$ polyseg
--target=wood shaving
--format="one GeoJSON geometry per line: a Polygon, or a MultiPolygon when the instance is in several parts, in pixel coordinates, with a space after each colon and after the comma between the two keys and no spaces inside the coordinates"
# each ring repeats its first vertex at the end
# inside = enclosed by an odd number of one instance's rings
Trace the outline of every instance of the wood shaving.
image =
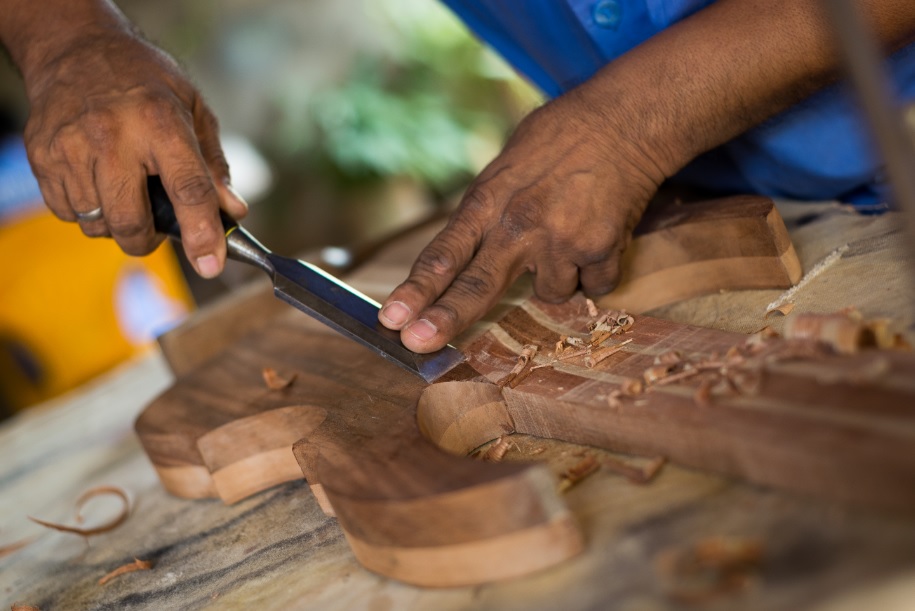
{"type": "Polygon", "coordinates": [[[644,392],[644,384],[642,380],[636,379],[627,379],[621,383],[620,388],[622,395],[632,397],[640,395],[644,392]]]}
{"type": "Polygon", "coordinates": [[[532,456],[541,454],[546,451],[546,448],[542,447],[537,447],[533,449],[527,453],[532,456]]]}
{"type": "Polygon", "coordinates": [[[676,350],[671,350],[656,357],[654,360],[654,365],[666,365],[671,366],[676,365],[683,361],[683,356],[681,352],[676,350]]]}
{"type": "Polygon", "coordinates": [[[619,352],[628,344],[632,342],[632,339],[628,339],[618,345],[606,347],[593,352],[587,355],[585,361],[586,367],[591,368],[615,354],[619,352]]]}
{"type": "Polygon", "coordinates": [[[560,475],[560,481],[558,489],[559,493],[564,493],[595,472],[600,468],[600,464],[593,455],[588,455],[574,466],[568,469],[560,475]]]}
{"type": "Polygon", "coordinates": [[[646,385],[650,386],[659,380],[667,376],[672,370],[674,366],[668,365],[655,365],[647,368],[643,373],[643,378],[646,385]]]}
{"type": "Polygon", "coordinates": [[[594,301],[589,298],[586,299],[586,304],[588,315],[592,318],[599,316],[599,311],[594,301]]]}
{"type": "Polygon", "coordinates": [[[716,380],[712,379],[707,379],[702,381],[696,390],[693,396],[694,402],[701,407],[710,407],[712,403],[711,392],[713,387],[716,383],[716,380]]]}
{"type": "Polygon", "coordinates": [[[755,538],[721,537],[708,537],[689,547],[665,549],[656,556],[655,563],[656,569],[664,584],[668,596],[681,603],[694,604],[707,603],[722,597],[735,594],[745,589],[759,569],[765,553],[762,542],[755,538]]]}
{"type": "Polygon", "coordinates": [[[765,314],[765,318],[767,319],[774,315],[787,316],[795,307],[795,303],[791,302],[788,302],[767,310],[765,314]]]}
{"type": "Polygon", "coordinates": [[[515,444],[504,436],[500,436],[480,457],[481,460],[491,462],[500,462],[511,447],[515,445],[515,444]]]}
{"type": "Polygon", "coordinates": [[[860,317],[852,313],[841,312],[833,314],[800,314],[786,321],[784,329],[785,338],[795,340],[808,340],[818,342],[828,346],[839,354],[854,354],[863,346],[865,336],[864,327],[860,317]]]}
{"type": "Polygon", "coordinates": [[[24,548],[33,542],[33,539],[29,538],[14,542],[0,547],[0,559],[13,554],[18,551],[24,548]]]}
{"type": "Polygon", "coordinates": [[[270,390],[282,390],[292,385],[298,374],[294,374],[287,378],[279,375],[275,369],[271,368],[263,368],[262,373],[263,378],[266,385],[270,390]]]}
{"type": "Polygon", "coordinates": [[[517,358],[517,362],[511,371],[496,384],[501,388],[503,388],[515,379],[528,365],[538,350],[539,346],[532,344],[524,345],[517,358]]]}
{"type": "Polygon", "coordinates": [[[111,580],[126,573],[144,570],[150,570],[152,566],[151,562],[142,560],[135,558],[134,562],[123,565],[113,570],[98,580],[98,585],[104,585],[111,580]]]}
{"type": "Polygon", "coordinates": [[[124,504],[120,513],[104,524],[91,528],[76,527],[53,523],[29,516],[29,519],[38,524],[55,530],[77,534],[87,538],[91,536],[111,531],[118,527],[130,516],[130,502],[126,491],[118,487],[110,486],[101,486],[85,491],[76,501],[77,512],[76,516],[77,522],[82,522],[81,509],[87,501],[100,495],[114,495],[119,497],[124,504]]]}
{"type": "Polygon", "coordinates": [[[631,482],[637,484],[646,484],[651,482],[660,470],[663,465],[668,461],[664,456],[659,456],[654,458],[648,463],[641,468],[632,466],[620,460],[610,457],[603,458],[603,466],[625,477],[631,482]]]}

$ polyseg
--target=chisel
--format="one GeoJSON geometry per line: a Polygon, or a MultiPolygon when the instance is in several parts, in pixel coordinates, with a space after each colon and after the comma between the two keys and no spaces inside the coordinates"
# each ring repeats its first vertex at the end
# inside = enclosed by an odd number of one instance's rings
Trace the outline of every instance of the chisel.
{"type": "MultiPolygon", "coordinates": [[[[255,266],[267,273],[272,278],[275,296],[337,331],[369,348],[384,358],[432,383],[464,360],[463,353],[450,346],[429,354],[417,354],[406,348],[399,339],[399,333],[383,327],[377,320],[380,304],[315,266],[308,263],[274,254],[225,213],[221,213],[227,244],[227,257],[255,266]]],[[[180,240],[181,234],[172,204],[158,176],[147,178],[156,231],[180,240]]]]}

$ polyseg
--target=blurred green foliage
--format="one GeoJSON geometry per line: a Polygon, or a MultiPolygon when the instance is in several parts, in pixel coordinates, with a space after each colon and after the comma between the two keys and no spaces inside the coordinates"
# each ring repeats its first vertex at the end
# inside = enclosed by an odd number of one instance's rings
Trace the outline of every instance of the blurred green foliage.
{"type": "Polygon", "coordinates": [[[342,183],[361,183],[393,176],[409,176],[441,193],[472,177],[497,153],[505,136],[522,114],[540,102],[540,96],[495,55],[479,43],[447,8],[431,0],[385,0],[365,3],[367,18],[376,21],[383,34],[382,53],[361,52],[340,83],[311,92],[304,107],[281,122],[278,140],[286,151],[304,152],[311,163],[330,168],[342,183]]]}

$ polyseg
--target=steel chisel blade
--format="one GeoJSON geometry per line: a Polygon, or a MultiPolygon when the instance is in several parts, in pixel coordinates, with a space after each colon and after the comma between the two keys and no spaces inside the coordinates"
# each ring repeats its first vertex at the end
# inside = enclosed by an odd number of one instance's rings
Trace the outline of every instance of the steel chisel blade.
{"type": "Polygon", "coordinates": [[[383,327],[378,321],[379,304],[373,300],[313,265],[270,253],[268,259],[274,270],[274,290],[277,297],[320,321],[344,335],[371,349],[381,356],[429,382],[435,381],[464,360],[463,354],[450,345],[432,354],[417,354],[408,349],[400,342],[399,333],[383,327]]]}

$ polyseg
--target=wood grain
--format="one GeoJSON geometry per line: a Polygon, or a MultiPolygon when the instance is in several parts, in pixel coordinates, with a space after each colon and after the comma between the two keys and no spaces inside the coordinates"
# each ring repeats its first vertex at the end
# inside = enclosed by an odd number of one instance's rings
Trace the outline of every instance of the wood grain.
{"type": "Polygon", "coordinates": [[[800,263],[783,221],[772,200],[764,197],[744,195],[686,204],[654,201],[635,230],[632,242],[623,254],[620,283],[613,292],[599,299],[600,304],[606,307],[642,312],[690,298],[723,290],[777,288],[787,288],[799,281],[802,273],[800,263]]]}
{"type": "Polygon", "coordinates": [[[336,516],[358,560],[370,570],[416,585],[447,586],[503,579],[541,569],[577,553],[583,544],[569,513],[557,495],[555,480],[538,464],[488,463],[461,458],[473,449],[501,435],[517,432],[643,455],[662,455],[677,463],[829,499],[903,510],[915,509],[915,357],[905,353],[876,352],[770,365],[757,394],[719,397],[707,408],[693,401],[694,383],[658,387],[637,398],[611,404],[607,398],[627,380],[640,377],[658,355],[673,350],[698,358],[726,352],[746,337],[643,317],[625,335],[632,342],[591,369],[580,358],[537,369],[514,388],[494,385],[513,368],[523,344],[544,346],[534,363],[549,362],[549,349],[563,335],[585,332],[590,319],[582,297],[559,307],[531,301],[513,309],[463,349],[470,359],[446,380],[428,387],[412,376],[302,316],[283,316],[185,378],[151,404],[137,422],[137,432],[153,463],[173,476],[162,482],[175,494],[197,497],[215,493],[228,503],[304,474],[326,512],[336,516]],[[298,375],[293,385],[281,390],[267,390],[260,375],[263,366],[298,375]],[[871,370],[874,359],[881,359],[882,375],[863,379],[854,372],[871,370]],[[174,475],[182,470],[194,475],[176,484],[174,475]],[[294,442],[292,453],[301,470],[295,471],[288,448],[294,442]],[[201,480],[203,469],[212,475],[208,483],[201,480]]]}
{"type": "Polygon", "coordinates": [[[453,586],[487,582],[539,570],[580,552],[582,540],[567,508],[558,498],[553,479],[543,465],[470,461],[441,450],[425,438],[417,427],[415,409],[425,383],[360,347],[300,315],[283,317],[186,377],[152,403],[136,422],[137,432],[152,462],[159,468],[189,470],[194,479],[162,482],[174,493],[198,498],[214,492],[230,503],[281,482],[306,477],[326,510],[336,516],[357,558],[369,569],[406,582],[429,586],[453,586]],[[294,384],[282,390],[266,390],[260,374],[263,366],[298,374],[294,384]],[[201,468],[211,473],[211,482],[200,485],[201,468]],[[301,468],[293,472],[283,454],[284,450],[301,468]]]}

